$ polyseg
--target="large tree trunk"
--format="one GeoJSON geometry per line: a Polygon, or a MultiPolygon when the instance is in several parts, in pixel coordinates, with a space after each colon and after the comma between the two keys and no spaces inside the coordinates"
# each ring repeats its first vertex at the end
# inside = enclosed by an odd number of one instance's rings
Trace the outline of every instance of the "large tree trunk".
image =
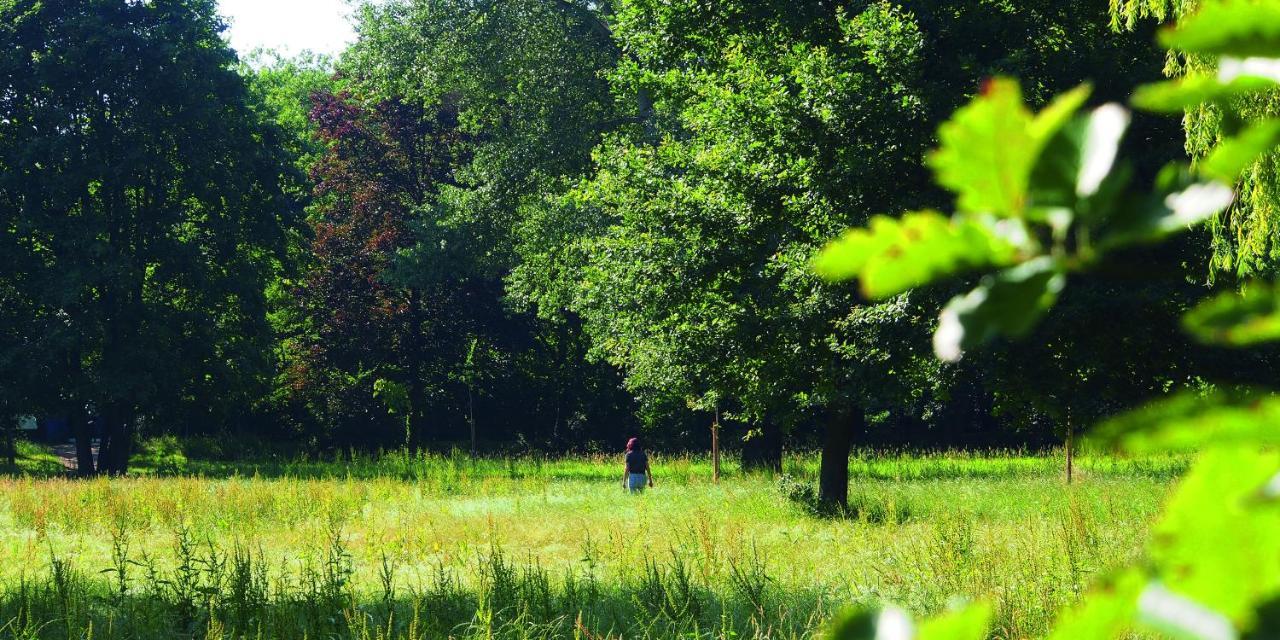
{"type": "Polygon", "coordinates": [[[83,403],[73,400],[69,416],[71,430],[76,444],[77,475],[84,477],[92,476],[97,472],[92,447],[92,435],[83,403]]]}
{"type": "Polygon", "coordinates": [[[116,444],[113,448],[112,475],[122,476],[127,474],[129,462],[131,458],[134,441],[134,432],[136,420],[134,415],[130,412],[123,417],[119,424],[117,433],[116,444]]]}
{"type": "Polygon", "coordinates": [[[819,483],[819,499],[824,505],[843,507],[847,506],[849,478],[848,466],[851,447],[855,431],[862,426],[863,417],[861,411],[840,410],[833,413],[826,427],[821,457],[819,483]]]}
{"type": "Polygon", "coordinates": [[[714,421],[711,428],[711,444],[713,467],[713,482],[718,484],[720,477],[721,465],[719,443],[720,423],[718,405],[715,409],[714,421]]]}
{"type": "Polygon", "coordinates": [[[426,389],[423,380],[423,354],[425,341],[422,330],[421,295],[417,289],[411,287],[408,294],[409,311],[407,332],[408,342],[405,357],[405,365],[410,406],[407,421],[406,448],[419,449],[423,447],[427,439],[426,410],[426,389]]]}
{"type": "Polygon", "coordinates": [[[754,436],[744,442],[741,454],[742,469],[747,470],[764,470],[776,472],[780,472],[782,468],[782,444],[781,431],[777,424],[768,418],[761,422],[761,433],[754,436]]]}
{"type": "Polygon", "coordinates": [[[132,446],[134,417],[132,411],[123,410],[115,406],[105,412],[104,436],[100,448],[98,459],[98,471],[104,473],[115,476],[122,476],[126,474],[132,446]]]}
{"type": "MultiPolygon", "coordinates": [[[[76,472],[79,477],[88,477],[96,474],[96,469],[92,445],[92,434],[90,429],[84,400],[77,394],[73,393],[66,407],[70,431],[75,443],[76,472]]],[[[67,365],[71,385],[79,387],[84,385],[81,357],[78,349],[73,349],[69,354],[67,365]]]]}
{"type": "Polygon", "coordinates": [[[96,459],[95,473],[111,474],[110,458],[115,434],[114,418],[109,409],[100,409],[96,419],[96,423],[99,434],[99,444],[96,459]]]}
{"type": "Polygon", "coordinates": [[[16,437],[18,429],[18,417],[5,408],[0,408],[0,424],[3,428],[4,446],[4,456],[9,467],[16,467],[16,459],[17,455],[16,446],[16,437]]]}

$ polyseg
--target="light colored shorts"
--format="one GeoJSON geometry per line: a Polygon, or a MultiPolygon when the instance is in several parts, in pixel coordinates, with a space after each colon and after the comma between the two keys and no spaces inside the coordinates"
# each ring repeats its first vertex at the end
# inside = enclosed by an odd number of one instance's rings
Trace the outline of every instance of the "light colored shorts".
{"type": "Polygon", "coordinates": [[[628,489],[633,492],[642,492],[647,484],[647,478],[645,474],[632,473],[628,475],[627,484],[628,489]]]}

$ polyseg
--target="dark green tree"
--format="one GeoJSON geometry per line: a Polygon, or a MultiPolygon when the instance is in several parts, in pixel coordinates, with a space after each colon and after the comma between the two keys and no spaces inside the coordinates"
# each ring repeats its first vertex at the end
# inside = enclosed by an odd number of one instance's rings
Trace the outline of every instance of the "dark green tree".
{"type": "Polygon", "coordinates": [[[55,363],[45,384],[57,390],[64,410],[74,421],[82,472],[125,473],[138,429],[181,430],[235,423],[265,394],[272,375],[272,335],[266,320],[265,287],[279,267],[287,229],[294,225],[298,209],[283,187],[297,178],[277,128],[261,121],[225,41],[213,0],[42,2],[17,0],[0,4],[0,228],[5,256],[0,289],[15,288],[44,323],[40,336],[59,336],[36,349],[55,363]],[[87,409],[105,424],[96,465],[88,447],[87,409]]]}
{"type": "Polygon", "coordinates": [[[423,288],[402,283],[392,276],[398,254],[415,244],[414,212],[427,205],[443,186],[453,182],[462,147],[455,112],[446,108],[429,111],[391,99],[366,106],[349,93],[315,93],[310,116],[320,139],[327,147],[312,167],[316,199],[312,214],[311,258],[301,282],[294,290],[297,327],[286,343],[290,358],[290,385],[328,433],[345,444],[357,444],[358,437],[343,431],[354,430],[368,441],[385,442],[368,423],[387,416],[387,408],[406,414],[410,444],[422,444],[436,348],[434,332],[441,314],[455,308],[447,301],[434,299],[423,288]],[[392,407],[373,397],[379,379],[405,390],[405,398],[392,407]]]}
{"type": "Polygon", "coordinates": [[[455,111],[466,143],[456,165],[456,179],[419,204],[409,217],[413,241],[400,252],[385,281],[422,292],[428,303],[428,387],[433,389],[431,408],[444,434],[467,435],[474,416],[479,439],[518,434],[533,442],[579,445],[591,422],[603,430],[630,428],[630,407],[608,368],[582,361],[585,344],[573,315],[553,311],[536,318],[525,301],[507,296],[506,280],[519,258],[520,224],[528,209],[591,169],[591,151],[604,133],[634,119],[635,100],[616,101],[605,74],[621,55],[600,18],[608,6],[582,2],[519,1],[474,3],[440,0],[398,0],[369,4],[362,13],[359,42],[344,56],[341,68],[358,94],[369,100],[393,99],[428,109],[446,107],[455,111]]]}
{"type": "MultiPolygon", "coordinates": [[[[523,260],[514,277],[519,292],[549,307],[568,307],[583,317],[595,353],[625,370],[629,386],[640,394],[687,396],[704,409],[727,402],[769,443],[789,424],[827,422],[821,492],[829,502],[843,502],[850,440],[869,412],[909,409],[935,366],[924,364],[927,297],[870,305],[851,289],[829,286],[809,275],[805,264],[832,232],[866,220],[865,213],[940,203],[941,196],[928,178],[922,159],[933,144],[932,128],[991,74],[1014,71],[1041,79],[1031,92],[1037,101],[1090,75],[1108,80],[1132,73],[1155,75],[1160,61],[1144,41],[1108,38],[1105,8],[1086,11],[1046,1],[1027,4],[900,2],[842,4],[649,2],[623,2],[609,20],[625,56],[613,75],[615,95],[651,95],[653,115],[643,126],[624,127],[596,151],[596,175],[523,220],[523,260]]],[[[780,465],[780,449],[771,446],[768,465],[780,465]]]]}

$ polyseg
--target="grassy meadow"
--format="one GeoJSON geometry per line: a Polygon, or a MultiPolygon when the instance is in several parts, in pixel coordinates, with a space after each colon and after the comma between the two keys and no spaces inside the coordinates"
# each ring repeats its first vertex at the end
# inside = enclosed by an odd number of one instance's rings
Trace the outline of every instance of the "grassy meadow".
{"type": "Polygon", "coordinates": [[[745,474],[728,464],[720,484],[713,484],[707,458],[654,456],[657,487],[641,496],[627,495],[620,487],[620,461],[610,457],[484,459],[395,453],[342,460],[274,459],[228,463],[201,462],[162,442],[143,455],[141,473],[127,479],[72,480],[53,473],[56,460],[31,445],[22,450],[29,473],[0,478],[0,638],[554,638],[800,638],[812,636],[833,612],[849,604],[892,602],[921,615],[939,611],[958,598],[987,598],[997,604],[996,637],[1035,637],[1098,574],[1139,554],[1149,525],[1186,459],[1077,459],[1077,482],[1069,486],[1062,480],[1060,457],[1021,454],[858,454],[853,461],[850,512],[842,517],[818,516],[807,504],[817,456],[789,457],[783,475],[745,474]]]}

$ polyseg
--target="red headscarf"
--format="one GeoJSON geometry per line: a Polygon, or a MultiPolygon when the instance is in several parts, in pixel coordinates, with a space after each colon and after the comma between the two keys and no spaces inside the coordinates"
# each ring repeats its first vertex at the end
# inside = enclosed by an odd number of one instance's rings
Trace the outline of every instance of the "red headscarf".
{"type": "Polygon", "coordinates": [[[626,451],[630,452],[639,446],[639,439],[635,437],[631,437],[628,441],[626,445],[626,451]]]}

